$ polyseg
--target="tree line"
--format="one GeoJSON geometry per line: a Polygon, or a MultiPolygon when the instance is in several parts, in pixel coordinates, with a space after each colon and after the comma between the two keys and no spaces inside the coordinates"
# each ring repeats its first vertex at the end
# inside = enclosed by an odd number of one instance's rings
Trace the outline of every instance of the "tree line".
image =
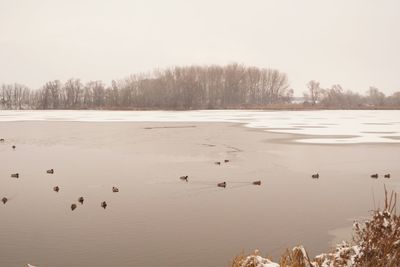
{"type": "Polygon", "coordinates": [[[200,109],[214,109],[273,108],[323,108],[346,109],[381,108],[400,108],[400,92],[387,96],[374,87],[370,87],[365,95],[346,90],[339,85],[334,85],[329,88],[321,88],[319,82],[312,80],[307,85],[308,89],[300,103],[293,103],[293,90],[289,87],[288,76],[284,73],[274,69],[251,67],[238,64],[231,64],[224,66],[213,65],[201,66],[172,67],[161,70],[156,70],[149,74],[136,74],[120,80],[114,80],[107,86],[101,81],[91,81],[84,83],[79,79],[70,79],[63,83],[57,80],[47,82],[41,88],[34,90],[20,84],[2,84],[0,92],[0,109],[7,109],[141,109],[160,109],[177,110],[200,109]]]}
{"type": "Polygon", "coordinates": [[[312,80],[307,85],[308,91],[304,93],[304,101],[303,105],[308,106],[313,106],[316,108],[326,108],[349,109],[362,109],[389,108],[396,109],[400,108],[400,92],[396,92],[389,96],[387,96],[376,87],[371,86],[364,95],[347,90],[345,90],[338,84],[334,85],[329,88],[322,88],[319,82],[312,80]]]}
{"type": "Polygon", "coordinates": [[[174,67],[154,71],[150,74],[141,74],[133,75],[121,80],[113,80],[109,86],[100,81],[91,81],[85,84],[78,79],[70,79],[63,84],[58,80],[48,82],[37,90],[32,90],[25,86],[18,84],[3,84],[1,88],[0,105],[5,109],[177,109],[215,109],[261,107],[271,104],[290,103],[294,91],[289,88],[288,78],[286,74],[274,69],[251,67],[235,64],[224,66],[200,66],[174,67]]]}

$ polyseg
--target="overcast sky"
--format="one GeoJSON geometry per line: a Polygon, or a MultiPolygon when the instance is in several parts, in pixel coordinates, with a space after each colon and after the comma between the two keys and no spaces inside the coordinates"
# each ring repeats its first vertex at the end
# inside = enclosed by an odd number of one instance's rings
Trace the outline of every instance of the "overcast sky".
{"type": "Polygon", "coordinates": [[[340,84],[345,88],[364,93],[372,84],[387,94],[400,90],[400,0],[337,0],[333,1],[315,0],[249,0],[245,1],[223,0],[145,0],[141,1],[127,0],[68,0],[64,1],[48,0],[0,0],[0,83],[21,83],[36,89],[47,81],[57,79],[64,81],[70,77],[80,78],[85,82],[89,80],[102,80],[108,84],[113,79],[120,79],[137,72],[148,72],[153,69],[176,65],[207,64],[225,64],[236,62],[260,67],[275,68],[287,73],[296,95],[301,95],[306,89],[306,83],[313,79],[320,81],[323,87],[329,87],[333,84],[340,84]]]}

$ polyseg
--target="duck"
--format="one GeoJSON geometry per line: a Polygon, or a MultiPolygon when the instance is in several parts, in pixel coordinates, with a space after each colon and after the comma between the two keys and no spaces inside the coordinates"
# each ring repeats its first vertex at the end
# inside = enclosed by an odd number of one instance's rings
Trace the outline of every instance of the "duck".
{"type": "Polygon", "coordinates": [[[369,177],[377,179],[378,178],[378,174],[373,174],[369,177]]]}
{"type": "Polygon", "coordinates": [[[56,192],[59,192],[60,189],[59,186],[55,186],[54,188],[53,186],[53,190],[56,192]]]}
{"type": "Polygon", "coordinates": [[[15,173],[10,175],[12,176],[10,177],[15,178],[19,178],[19,173],[15,173]]]}
{"type": "Polygon", "coordinates": [[[9,200],[8,199],[7,197],[3,197],[1,201],[4,203],[2,204],[7,204],[5,203],[9,200]]]}
{"type": "Polygon", "coordinates": [[[226,163],[230,162],[230,160],[226,159],[223,161],[226,163]]]}
{"type": "Polygon", "coordinates": [[[15,151],[16,147],[15,144],[14,146],[13,144],[12,147],[15,151]]]}
{"type": "Polygon", "coordinates": [[[104,202],[101,202],[101,207],[104,209],[106,209],[107,205],[106,201],[102,201],[104,202]]]}
{"type": "Polygon", "coordinates": [[[0,142],[4,142],[6,140],[4,138],[0,138],[0,142]]]}
{"type": "Polygon", "coordinates": [[[188,175],[184,176],[179,177],[181,178],[179,179],[184,180],[187,182],[188,182],[188,175]]]}
{"type": "Polygon", "coordinates": [[[222,182],[217,184],[218,187],[222,187],[225,188],[226,186],[226,182],[222,182]]]}
{"type": "Polygon", "coordinates": [[[221,165],[221,162],[220,161],[216,161],[215,163],[214,161],[214,164],[219,165],[221,165]]]}
{"type": "Polygon", "coordinates": [[[385,173],[384,178],[390,178],[390,174],[386,174],[385,173]]]}
{"type": "Polygon", "coordinates": [[[83,197],[79,197],[78,202],[80,202],[82,205],[84,201],[84,198],[83,197]]]}
{"type": "Polygon", "coordinates": [[[314,179],[319,179],[319,173],[315,173],[317,174],[313,174],[312,177],[314,179]]]}
{"type": "Polygon", "coordinates": [[[46,171],[48,174],[54,174],[54,169],[50,169],[46,171]]]}
{"type": "Polygon", "coordinates": [[[119,192],[119,189],[116,187],[112,187],[112,192],[117,193],[115,192],[119,192]]]}
{"type": "Polygon", "coordinates": [[[71,207],[71,209],[72,211],[76,209],[77,207],[77,205],[76,204],[72,204],[71,207]]]}
{"type": "Polygon", "coordinates": [[[256,185],[261,185],[261,181],[255,181],[251,184],[256,185]]]}

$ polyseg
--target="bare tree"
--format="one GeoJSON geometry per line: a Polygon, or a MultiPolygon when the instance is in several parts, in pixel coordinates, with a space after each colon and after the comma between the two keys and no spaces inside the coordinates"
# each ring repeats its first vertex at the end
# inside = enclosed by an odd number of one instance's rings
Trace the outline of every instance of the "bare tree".
{"type": "Polygon", "coordinates": [[[321,94],[321,90],[319,82],[312,80],[307,84],[309,91],[309,93],[305,95],[308,96],[312,104],[313,105],[314,105],[319,102],[321,94]]]}
{"type": "Polygon", "coordinates": [[[368,91],[367,95],[368,95],[367,97],[369,104],[375,107],[380,107],[384,106],[385,98],[385,97],[384,93],[380,92],[378,88],[374,87],[371,86],[368,91]]]}
{"type": "Polygon", "coordinates": [[[396,92],[392,94],[392,95],[387,98],[387,104],[391,106],[389,107],[400,107],[400,92],[396,92]]]}
{"type": "MultiPolygon", "coordinates": [[[[78,79],[69,79],[64,84],[57,80],[48,82],[38,90],[31,90],[25,86],[17,84],[2,84],[0,94],[0,108],[11,109],[33,108],[40,109],[163,109],[213,109],[236,108],[262,108],[277,104],[290,103],[293,96],[293,89],[289,88],[288,76],[284,73],[274,69],[248,67],[238,64],[230,64],[225,66],[210,65],[202,66],[173,67],[160,70],[156,70],[151,73],[132,75],[124,79],[112,81],[110,86],[106,86],[100,81],[91,81],[85,84],[78,79]]],[[[314,105],[318,103],[320,107],[331,108],[364,108],[368,105],[375,107],[400,107],[399,93],[386,98],[377,88],[371,87],[366,96],[344,90],[339,84],[327,89],[322,89],[317,81],[312,80],[307,85],[309,91],[305,94],[314,105]]]]}

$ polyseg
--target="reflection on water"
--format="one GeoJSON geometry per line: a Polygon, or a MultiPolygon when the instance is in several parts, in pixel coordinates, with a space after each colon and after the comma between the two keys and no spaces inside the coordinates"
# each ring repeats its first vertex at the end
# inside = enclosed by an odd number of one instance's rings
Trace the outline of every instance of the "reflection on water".
{"type": "Polygon", "coordinates": [[[345,110],[323,111],[258,111],[236,110],[207,110],[205,111],[1,111],[0,121],[71,121],[94,122],[144,122],[148,121],[157,122],[229,122],[244,123],[247,127],[258,128],[264,128],[268,131],[299,134],[296,138],[296,142],[330,144],[375,143],[400,143],[396,137],[400,135],[400,124],[397,120],[400,116],[400,111],[396,110],[345,110]],[[302,138],[302,135],[313,135],[317,138],[302,138]],[[334,138],[339,135],[351,136],[351,138],[334,138]]]}

